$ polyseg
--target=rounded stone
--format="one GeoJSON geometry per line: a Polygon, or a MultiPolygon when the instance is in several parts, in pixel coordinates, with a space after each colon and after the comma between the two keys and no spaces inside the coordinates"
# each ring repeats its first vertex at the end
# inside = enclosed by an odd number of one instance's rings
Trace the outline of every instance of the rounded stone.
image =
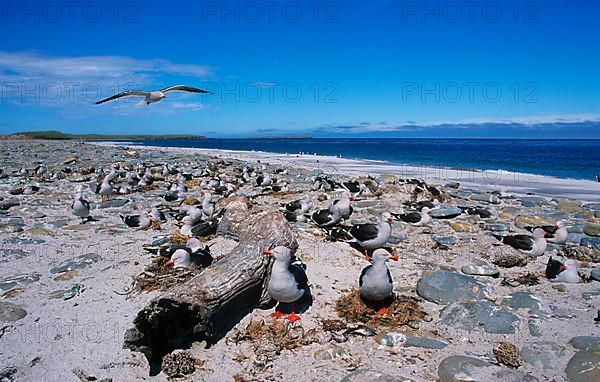
{"type": "Polygon", "coordinates": [[[417,293],[423,298],[437,304],[447,304],[457,302],[462,302],[476,300],[481,300],[492,295],[492,291],[484,284],[478,281],[472,277],[454,272],[432,272],[421,278],[417,283],[417,293]]]}

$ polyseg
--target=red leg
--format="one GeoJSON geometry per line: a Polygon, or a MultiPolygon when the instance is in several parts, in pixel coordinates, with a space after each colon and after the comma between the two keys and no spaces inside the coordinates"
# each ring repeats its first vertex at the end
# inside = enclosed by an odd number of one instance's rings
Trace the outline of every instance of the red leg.
{"type": "Polygon", "coordinates": [[[284,314],[277,310],[271,315],[271,316],[275,318],[280,318],[284,316],[284,314]]]}
{"type": "Polygon", "coordinates": [[[286,319],[292,323],[293,323],[301,319],[302,318],[298,315],[294,313],[294,311],[292,311],[292,313],[287,316],[286,319]]]}
{"type": "Polygon", "coordinates": [[[378,310],[379,315],[380,314],[383,315],[387,315],[389,313],[389,309],[387,307],[383,307],[378,310]]]}

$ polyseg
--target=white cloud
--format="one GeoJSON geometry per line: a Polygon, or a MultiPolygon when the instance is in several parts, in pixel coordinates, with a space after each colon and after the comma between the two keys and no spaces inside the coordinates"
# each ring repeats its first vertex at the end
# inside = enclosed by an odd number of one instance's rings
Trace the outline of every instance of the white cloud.
{"type": "Polygon", "coordinates": [[[151,89],[159,84],[172,85],[164,81],[175,76],[188,77],[205,80],[213,76],[213,70],[205,65],[176,63],[162,59],[140,59],[123,56],[82,56],[74,57],[45,55],[37,52],[12,52],[0,51],[0,64],[1,102],[12,104],[58,106],[93,105],[93,101],[121,91],[137,88],[151,89]]]}

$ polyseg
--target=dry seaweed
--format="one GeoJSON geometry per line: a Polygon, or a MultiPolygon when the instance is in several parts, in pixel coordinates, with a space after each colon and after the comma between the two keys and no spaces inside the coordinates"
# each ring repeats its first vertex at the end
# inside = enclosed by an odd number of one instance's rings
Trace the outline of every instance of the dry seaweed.
{"type": "Polygon", "coordinates": [[[502,280],[501,285],[514,287],[522,285],[531,286],[539,284],[539,276],[533,273],[529,272],[527,274],[516,276],[518,277],[510,278],[506,277],[502,280]]]}
{"type": "Polygon", "coordinates": [[[427,314],[420,306],[417,298],[403,295],[395,296],[391,304],[388,308],[389,312],[385,315],[377,312],[365,304],[357,290],[353,291],[339,298],[336,304],[336,310],[339,316],[350,322],[359,322],[376,327],[396,327],[404,325],[414,326],[424,319],[427,314]]]}
{"type": "Polygon", "coordinates": [[[182,235],[179,230],[176,230],[176,232],[172,234],[170,238],[170,242],[173,244],[185,245],[189,239],[189,237],[185,235],[182,235]]]}
{"type": "Polygon", "coordinates": [[[159,256],[154,259],[146,268],[146,270],[134,278],[135,286],[133,289],[138,292],[147,292],[155,290],[165,290],[175,284],[184,282],[190,279],[200,272],[201,269],[193,266],[185,269],[177,269],[163,266],[169,260],[165,257],[159,256]]]}
{"type": "Polygon", "coordinates": [[[188,351],[177,350],[167,355],[163,358],[162,367],[162,371],[170,378],[179,378],[184,377],[193,373],[196,371],[196,367],[202,367],[206,361],[194,358],[188,351]]]}
{"type": "Polygon", "coordinates": [[[521,359],[518,348],[513,344],[509,342],[499,342],[493,347],[493,352],[496,358],[499,363],[512,368],[517,368],[522,365],[521,359]]]}
{"type": "Polygon", "coordinates": [[[594,248],[583,246],[561,246],[559,253],[560,256],[573,259],[580,261],[585,261],[595,263],[600,263],[600,250],[594,248]]]}
{"type": "Polygon", "coordinates": [[[316,329],[311,329],[306,332],[301,325],[293,324],[286,320],[274,320],[267,321],[252,321],[244,329],[236,332],[231,340],[236,343],[243,341],[250,341],[255,344],[267,342],[276,345],[278,354],[284,349],[292,350],[296,348],[308,345],[317,341],[316,334],[316,329]]]}

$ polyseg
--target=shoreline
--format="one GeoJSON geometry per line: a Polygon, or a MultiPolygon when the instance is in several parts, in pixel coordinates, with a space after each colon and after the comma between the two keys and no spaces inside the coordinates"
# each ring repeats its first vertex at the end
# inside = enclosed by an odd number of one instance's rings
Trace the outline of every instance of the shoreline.
{"type": "Polygon", "coordinates": [[[600,202],[600,183],[587,180],[558,178],[550,176],[515,172],[500,170],[472,170],[402,164],[393,164],[378,160],[337,158],[332,156],[314,155],[285,154],[260,151],[228,150],[216,149],[192,148],[170,146],[164,147],[140,145],[130,142],[117,142],[113,141],[99,142],[92,142],[87,143],[101,146],[122,147],[134,147],[146,150],[159,150],[189,152],[195,152],[213,156],[244,160],[254,162],[267,160],[271,163],[286,165],[293,165],[313,169],[320,169],[327,173],[336,173],[346,175],[390,174],[408,178],[419,178],[434,184],[444,184],[452,182],[457,182],[468,188],[476,188],[488,191],[508,191],[516,194],[523,195],[530,193],[543,197],[576,199],[585,202],[600,202]]]}

